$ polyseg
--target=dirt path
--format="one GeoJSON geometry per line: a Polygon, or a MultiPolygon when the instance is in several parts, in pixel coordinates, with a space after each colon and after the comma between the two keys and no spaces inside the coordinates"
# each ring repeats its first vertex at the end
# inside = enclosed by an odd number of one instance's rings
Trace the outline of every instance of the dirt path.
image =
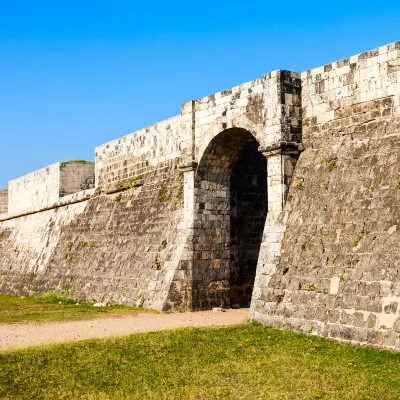
{"type": "Polygon", "coordinates": [[[250,309],[241,309],[237,310],[228,310],[224,312],[218,312],[206,311],[187,313],[162,314],[140,313],[134,316],[111,318],[105,318],[82,321],[60,322],[33,324],[0,324],[0,350],[5,350],[52,343],[57,343],[94,338],[102,338],[133,333],[187,327],[197,327],[226,326],[241,323],[248,315],[250,309]]]}

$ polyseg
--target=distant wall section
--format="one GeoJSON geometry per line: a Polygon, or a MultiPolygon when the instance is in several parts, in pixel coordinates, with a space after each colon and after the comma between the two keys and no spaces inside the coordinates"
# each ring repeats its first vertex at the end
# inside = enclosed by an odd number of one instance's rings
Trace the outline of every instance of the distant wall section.
{"type": "Polygon", "coordinates": [[[95,166],[94,162],[72,161],[71,162],[61,163],[60,166],[60,196],[64,196],[72,194],[80,191],[94,188],[95,182],[95,166]]]}
{"type": "Polygon", "coordinates": [[[8,204],[9,202],[8,212],[9,216],[19,215],[37,211],[51,207],[57,204],[61,197],[94,187],[94,163],[84,162],[68,162],[64,163],[58,162],[9,182],[8,193],[8,204]]]}

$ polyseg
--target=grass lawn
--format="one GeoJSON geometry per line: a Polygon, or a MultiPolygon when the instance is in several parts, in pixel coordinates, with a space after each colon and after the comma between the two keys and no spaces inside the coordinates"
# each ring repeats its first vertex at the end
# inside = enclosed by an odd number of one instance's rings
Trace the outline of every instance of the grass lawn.
{"type": "Polygon", "coordinates": [[[202,399],[358,399],[384,400],[400,399],[400,354],[391,352],[339,344],[322,338],[265,328],[258,324],[245,324],[227,328],[199,329],[184,329],[132,335],[115,339],[83,341],[76,343],[0,353],[0,398],[7,399],[202,399]]]}
{"type": "Polygon", "coordinates": [[[152,312],[142,308],[131,307],[116,305],[104,307],[94,307],[92,303],[80,303],[76,306],[76,301],[68,299],[50,293],[41,296],[31,297],[23,297],[0,294],[0,323],[16,323],[45,322],[69,320],[81,320],[103,317],[110,317],[126,315],[133,315],[139,312],[152,312]]]}

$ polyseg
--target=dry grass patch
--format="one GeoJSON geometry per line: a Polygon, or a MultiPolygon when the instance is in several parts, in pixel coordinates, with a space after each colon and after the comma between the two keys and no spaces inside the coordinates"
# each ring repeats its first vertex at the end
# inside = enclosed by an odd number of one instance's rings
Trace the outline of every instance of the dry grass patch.
{"type": "Polygon", "coordinates": [[[29,297],[24,297],[0,294],[0,323],[18,323],[41,322],[64,321],[81,320],[105,317],[113,317],[129,315],[134,315],[140,312],[154,312],[149,310],[138,307],[130,307],[119,305],[114,305],[103,307],[94,307],[94,303],[81,302],[71,299],[59,296],[53,293],[49,293],[41,296],[29,297]]]}

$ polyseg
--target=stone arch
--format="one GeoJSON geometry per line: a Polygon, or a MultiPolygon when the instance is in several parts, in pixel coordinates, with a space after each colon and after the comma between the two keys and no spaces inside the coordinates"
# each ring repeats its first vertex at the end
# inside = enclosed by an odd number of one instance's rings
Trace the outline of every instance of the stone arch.
{"type": "Polygon", "coordinates": [[[244,115],[239,115],[233,118],[223,118],[218,120],[218,123],[213,124],[212,126],[205,130],[198,128],[200,130],[196,132],[196,137],[200,137],[202,139],[196,145],[196,155],[195,159],[199,161],[207,150],[211,142],[223,131],[228,131],[232,129],[245,130],[252,134],[252,135],[258,142],[260,147],[263,148],[266,146],[266,140],[265,129],[263,125],[257,124],[244,115]]]}
{"type": "Polygon", "coordinates": [[[258,151],[259,143],[254,134],[243,128],[233,127],[224,130],[214,136],[202,154],[194,179],[194,206],[193,244],[192,309],[207,309],[217,306],[228,307],[233,305],[240,306],[249,306],[256,270],[257,260],[268,206],[267,193],[267,167],[265,158],[258,151]]]}

